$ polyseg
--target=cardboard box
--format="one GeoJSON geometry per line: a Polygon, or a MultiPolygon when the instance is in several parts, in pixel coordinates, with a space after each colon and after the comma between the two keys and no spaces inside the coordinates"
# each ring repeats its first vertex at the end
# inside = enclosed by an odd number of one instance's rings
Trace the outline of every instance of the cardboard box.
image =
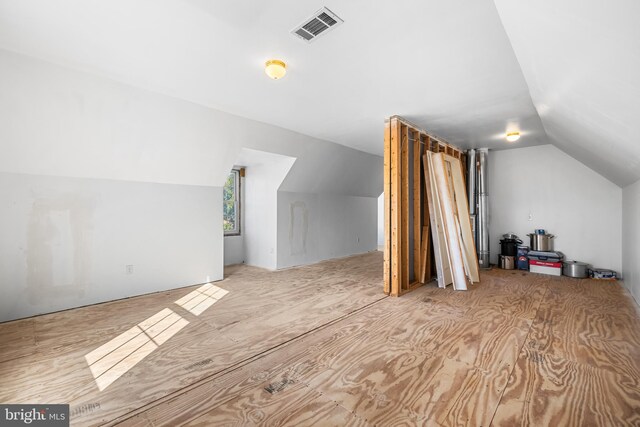
{"type": "Polygon", "coordinates": [[[558,262],[554,262],[533,260],[529,260],[529,268],[530,272],[551,275],[558,276],[562,276],[562,263],[558,262]]]}

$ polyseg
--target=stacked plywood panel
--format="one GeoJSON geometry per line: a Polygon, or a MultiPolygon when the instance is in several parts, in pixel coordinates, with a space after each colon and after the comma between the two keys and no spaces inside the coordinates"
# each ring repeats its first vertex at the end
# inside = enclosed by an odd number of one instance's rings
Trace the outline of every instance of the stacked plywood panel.
{"type": "Polygon", "coordinates": [[[427,195],[428,203],[431,214],[431,226],[434,243],[434,252],[438,276],[438,285],[443,288],[450,284],[457,290],[466,290],[469,283],[479,282],[479,270],[469,215],[469,210],[461,160],[445,154],[428,152],[423,157],[425,179],[428,183],[427,188],[427,195]]]}

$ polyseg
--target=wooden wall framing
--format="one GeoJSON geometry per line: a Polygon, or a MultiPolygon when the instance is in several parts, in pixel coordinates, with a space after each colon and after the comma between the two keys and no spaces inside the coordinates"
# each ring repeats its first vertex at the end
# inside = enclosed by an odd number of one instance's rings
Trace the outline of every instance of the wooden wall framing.
{"type": "Polygon", "coordinates": [[[422,158],[427,152],[444,153],[461,161],[463,166],[462,171],[466,170],[466,155],[462,150],[420,129],[401,117],[393,116],[385,121],[384,148],[384,220],[385,234],[384,257],[384,292],[389,295],[400,296],[432,280],[434,269],[433,247],[430,216],[433,212],[427,201],[427,193],[430,183],[425,180],[425,174],[422,158]]]}

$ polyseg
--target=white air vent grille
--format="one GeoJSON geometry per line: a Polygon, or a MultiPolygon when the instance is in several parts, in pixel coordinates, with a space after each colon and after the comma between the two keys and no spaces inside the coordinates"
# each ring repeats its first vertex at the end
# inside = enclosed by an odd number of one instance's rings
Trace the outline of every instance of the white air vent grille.
{"type": "Polygon", "coordinates": [[[313,41],[322,34],[326,34],[327,32],[343,23],[343,20],[336,15],[327,8],[325,7],[316,12],[313,16],[307,19],[302,23],[294,28],[291,32],[293,34],[299,38],[309,43],[313,41]]]}

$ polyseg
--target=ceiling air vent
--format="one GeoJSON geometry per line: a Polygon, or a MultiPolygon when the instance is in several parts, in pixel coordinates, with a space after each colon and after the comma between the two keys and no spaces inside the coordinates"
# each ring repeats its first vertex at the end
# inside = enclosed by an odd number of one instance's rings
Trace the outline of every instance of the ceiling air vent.
{"type": "Polygon", "coordinates": [[[326,33],[343,23],[343,20],[333,13],[328,8],[324,7],[318,11],[311,17],[307,19],[301,24],[295,27],[291,32],[293,34],[308,43],[312,42],[321,35],[326,33]]]}

